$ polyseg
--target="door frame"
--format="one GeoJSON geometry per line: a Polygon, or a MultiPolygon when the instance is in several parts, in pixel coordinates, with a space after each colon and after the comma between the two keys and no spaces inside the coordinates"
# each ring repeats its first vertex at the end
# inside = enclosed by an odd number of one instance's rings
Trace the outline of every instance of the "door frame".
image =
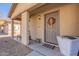
{"type": "MultiPolygon", "coordinates": [[[[60,9],[56,10],[55,10],[51,12],[49,12],[45,14],[44,15],[44,43],[48,43],[46,41],[46,15],[57,12],[59,13],[59,25],[60,23],[60,9]]],[[[59,26],[59,32],[60,30],[60,24],[59,26]]],[[[60,36],[60,31],[59,34],[60,36]]],[[[50,44],[51,44],[51,43],[50,42],[50,44]]]]}

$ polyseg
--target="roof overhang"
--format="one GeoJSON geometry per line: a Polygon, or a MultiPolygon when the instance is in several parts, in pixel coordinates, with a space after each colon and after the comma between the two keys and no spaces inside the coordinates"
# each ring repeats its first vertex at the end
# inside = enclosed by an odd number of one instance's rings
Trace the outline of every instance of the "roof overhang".
{"type": "Polygon", "coordinates": [[[12,15],[17,5],[17,3],[13,3],[8,14],[9,19],[12,15]]]}
{"type": "MultiPolygon", "coordinates": [[[[14,19],[18,17],[19,20],[21,18],[19,18],[21,14],[22,13],[26,11],[31,11],[45,4],[46,3],[39,3],[33,6],[27,10],[25,10],[19,14],[15,17],[14,18],[14,19]]],[[[13,3],[8,14],[8,16],[10,19],[14,11],[18,4],[17,3],[13,3]]],[[[12,19],[13,19],[13,18],[12,17],[12,19]]]]}

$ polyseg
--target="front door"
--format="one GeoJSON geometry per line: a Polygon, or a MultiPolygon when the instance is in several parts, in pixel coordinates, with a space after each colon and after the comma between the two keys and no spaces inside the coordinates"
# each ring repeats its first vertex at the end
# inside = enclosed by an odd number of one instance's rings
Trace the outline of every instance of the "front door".
{"type": "Polygon", "coordinates": [[[54,44],[58,44],[57,41],[56,37],[59,33],[59,28],[58,30],[59,26],[59,17],[58,12],[52,12],[54,13],[50,13],[46,15],[45,16],[45,42],[53,44],[52,43],[54,44]]]}

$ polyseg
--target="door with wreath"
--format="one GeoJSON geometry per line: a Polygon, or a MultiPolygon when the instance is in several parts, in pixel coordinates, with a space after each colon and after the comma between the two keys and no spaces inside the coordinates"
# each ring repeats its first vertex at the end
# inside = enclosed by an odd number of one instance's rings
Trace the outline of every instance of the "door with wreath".
{"type": "Polygon", "coordinates": [[[58,22],[59,18],[58,20],[59,16],[58,18],[58,12],[54,12],[56,13],[50,13],[46,15],[45,16],[45,35],[46,39],[45,37],[45,42],[52,44],[58,44],[56,37],[58,34],[58,22]]]}

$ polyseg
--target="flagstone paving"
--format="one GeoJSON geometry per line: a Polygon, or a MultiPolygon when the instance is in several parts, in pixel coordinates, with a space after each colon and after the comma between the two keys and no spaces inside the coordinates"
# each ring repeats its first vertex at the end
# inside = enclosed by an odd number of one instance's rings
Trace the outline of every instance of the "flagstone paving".
{"type": "Polygon", "coordinates": [[[32,49],[28,47],[27,47],[24,45],[14,40],[9,37],[0,37],[0,56],[23,56],[28,54],[33,51],[32,50],[32,49]]]}

